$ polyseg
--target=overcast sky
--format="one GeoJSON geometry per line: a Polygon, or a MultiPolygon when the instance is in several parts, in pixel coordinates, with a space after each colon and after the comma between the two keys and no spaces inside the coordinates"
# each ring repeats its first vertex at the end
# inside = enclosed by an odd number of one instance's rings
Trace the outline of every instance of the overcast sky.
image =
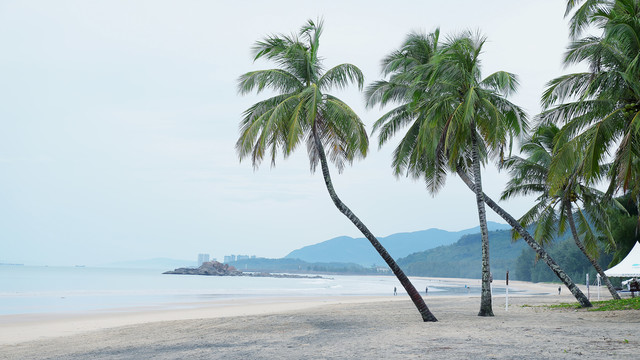
{"type": "MultiPolygon", "coordinates": [[[[489,38],[483,53],[483,74],[502,69],[520,75],[520,92],[511,99],[534,116],[539,110],[539,98],[546,81],[565,72],[560,63],[568,39],[563,0],[419,1],[65,1],[2,0],[0,10],[0,262],[59,265],[90,264],[160,257],[194,260],[201,251],[220,259],[228,253],[280,258],[294,249],[342,235],[361,237],[355,227],[335,209],[325,189],[321,173],[310,174],[305,148],[271,168],[267,162],[256,172],[248,161],[240,163],[234,149],[241,113],[264,95],[237,96],[236,79],[244,72],[272,67],[269,63],[251,61],[250,46],[267,34],[296,32],[307,19],[325,18],[325,28],[319,49],[327,68],[347,61],[363,69],[367,83],[380,79],[380,59],[399,46],[409,31],[440,29],[445,35],[468,29],[479,29],[489,38]]],[[[368,157],[333,177],[338,194],[377,236],[434,228],[458,230],[479,225],[474,196],[457,177],[450,177],[444,189],[435,198],[428,194],[422,181],[393,177],[390,167],[392,145],[379,150],[374,144],[368,157]]],[[[335,94],[347,101],[359,114],[369,129],[382,111],[364,109],[362,95],[353,89],[335,94]]],[[[483,172],[485,192],[497,199],[507,177],[490,165],[483,172]]],[[[530,206],[532,199],[519,199],[501,204],[517,218],[530,206]]],[[[489,210],[488,220],[504,222],[489,210]]]]}

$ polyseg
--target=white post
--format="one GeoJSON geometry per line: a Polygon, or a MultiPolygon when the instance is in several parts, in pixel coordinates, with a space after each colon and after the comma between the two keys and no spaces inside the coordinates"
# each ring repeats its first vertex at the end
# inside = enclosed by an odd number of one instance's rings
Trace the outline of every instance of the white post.
{"type": "Polygon", "coordinates": [[[509,271],[507,271],[506,274],[506,296],[505,311],[508,311],[508,307],[509,301],[508,303],[509,295],[509,271]]]}
{"type": "Polygon", "coordinates": [[[590,298],[590,294],[589,279],[589,275],[587,272],[586,277],[586,281],[587,293],[587,297],[589,301],[590,298]]]}
{"type": "Polygon", "coordinates": [[[598,301],[600,301],[600,291],[601,281],[601,277],[599,273],[597,275],[598,297],[598,301]]]}

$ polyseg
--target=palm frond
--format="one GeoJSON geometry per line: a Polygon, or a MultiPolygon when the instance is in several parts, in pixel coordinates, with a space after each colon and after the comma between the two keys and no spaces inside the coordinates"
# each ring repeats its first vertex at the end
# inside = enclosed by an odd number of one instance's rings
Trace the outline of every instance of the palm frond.
{"type": "Polygon", "coordinates": [[[351,64],[341,64],[329,69],[318,81],[318,86],[323,90],[332,88],[343,89],[347,87],[351,83],[355,83],[360,91],[362,90],[364,82],[364,77],[359,68],[351,64]]]}
{"type": "Polygon", "coordinates": [[[238,78],[238,92],[242,95],[249,93],[255,90],[259,93],[266,89],[270,89],[279,92],[289,93],[303,88],[303,84],[292,74],[280,69],[272,69],[268,70],[262,70],[245,73],[238,78]]]}
{"type": "Polygon", "coordinates": [[[505,96],[509,96],[516,92],[519,85],[518,77],[514,74],[507,72],[503,71],[499,71],[490,75],[481,81],[483,82],[479,83],[484,87],[492,90],[505,96]]]}

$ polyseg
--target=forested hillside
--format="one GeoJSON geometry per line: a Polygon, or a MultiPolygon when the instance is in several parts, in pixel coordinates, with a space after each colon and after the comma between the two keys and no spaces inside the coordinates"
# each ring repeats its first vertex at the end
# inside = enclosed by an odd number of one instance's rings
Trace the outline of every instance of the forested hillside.
{"type": "MultiPolygon", "coordinates": [[[[480,278],[481,272],[480,234],[472,234],[463,237],[455,243],[447,246],[442,246],[407,256],[398,260],[399,265],[410,275],[415,276],[465,278],[480,278]]],[[[510,270],[510,279],[538,282],[557,282],[559,278],[542,262],[536,262],[535,253],[523,240],[512,243],[510,231],[503,230],[489,232],[490,246],[491,271],[495,279],[505,279],[506,271],[510,270]]],[[[596,276],[595,270],[570,238],[564,237],[546,248],[549,254],[565,271],[576,283],[585,283],[586,272],[594,283],[596,276]]],[[[599,261],[602,267],[606,269],[614,256],[601,251],[599,261]]]]}
{"type": "MultiPolygon", "coordinates": [[[[567,239],[558,242],[546,248],[549,254],[564,270],[575,282],[584,284],[586,280],[586,274],[588,273],[592,284],[596,278],[595,269],[577,247],[572,239],[567,239]]],[[[523,249],[519,257],[517,258],[515,267],[517,279],[520,280],[538,282],[556,282],[558,280],[554,273],[542,262],[536,262],[534,251],[527,247],[523,249]]],[[[605,253],[601,250],[598,262],[603,269],[607,269],[613,255],[605,253]]],[[[610,280],[615,284],[615,277],[610,280]]]]}
{"type": "MultiPolygon", "coordinates": [[[[454,244],[443,246],[412,254],[398,260],[398,264],[410,275],[417,276],[442,277],[477,278],[481,277],[481,238],[479,233],[464,236],[454,244]]],[[[527,246],[523,241],[511,242],[511,232],[507,230],[489,231],[491,269],[494,279],[505,279],[507,270],[514,274],[516,260],[521,253],[523,248],[527,246]]]]}

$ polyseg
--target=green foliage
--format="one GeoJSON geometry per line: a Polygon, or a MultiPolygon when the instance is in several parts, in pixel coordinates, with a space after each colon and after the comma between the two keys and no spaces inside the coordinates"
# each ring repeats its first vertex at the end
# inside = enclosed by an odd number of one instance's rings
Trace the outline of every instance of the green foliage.
{"type": "Polygon", "coordinates": [[[633,298],[627,298],[619,300],[599,301],[593,302],[594,308],[589,311],[603,311],[626,310],[640,310],[640,297],[637,296],[633,298]]]}
{"type": "MultiPolygon", "coordinates": [[[[629,310],[640,310],[640,298],[640,297],[628,298],[617,300],[596,301],[592,302],[593,307],[586,310],[589,311],[606,311],[629,310]]],[[[559,303],[561,304],[543,305],[540,307],[545,307],[551,309],[578,309],[583,308],[577,303],[559,303]]],[[[628,343],[628,339],[624,342],[628,343]]]]}
{"type": "Polygon", "coordinates": [[[640,241],[640,225],[638,221],[638,209],[634,201],[631,200],[629,194],[628,194],[618,199],[618,200],[625,208],[629,214],[617,210],[613,210],[611,216],[612,222],[611,226],[612,230],[612,234],[615,240],[617,247],[609,267],[616,265],[630,252],[637,240],[640,241]]]}
{"type": "Polygon", "coordinates": [[[577,303],[559,303],[561,304],[543,305],[540,307],[544,307],[552,309],[578,309],[583,308],[577,303]]]}

